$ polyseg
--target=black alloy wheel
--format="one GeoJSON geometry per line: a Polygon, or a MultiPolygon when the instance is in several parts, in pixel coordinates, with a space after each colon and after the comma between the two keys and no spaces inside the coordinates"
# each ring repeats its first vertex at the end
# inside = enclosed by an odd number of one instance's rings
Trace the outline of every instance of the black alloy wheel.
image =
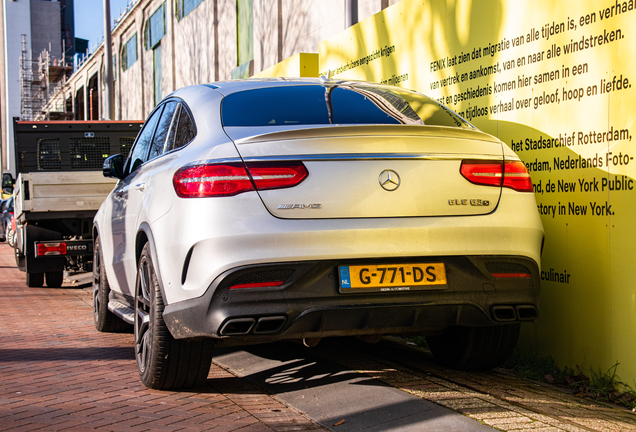
{"type": "Polygon", "coordinates": [[[149,289],[150,279],[150,272],[147,254],[143,252],[139,261],[138,268],[137,284],[135,298],[135,317],[134,328],[135,350],[137,363],[140,376],[146,375],[150,365],[149,355],[151,350],[151,342],[152,336],[150,326],[150,309],[151,301],[149,289]]]}
{"type": "Polygon", "coordinates": [[[209,340],[190,341],[186,340],[177,340],[173,338],[163,319],[164,302],[159,285],[150,252],[149,244],[145,244],[138,262],[137,280],[135,294],[135,319],[134,330],[135,352],[140,379],[145,386],[154,389],[189,388],[199,386],[205,382],[210,369],[213,349],[213,342],[209,340]]]}

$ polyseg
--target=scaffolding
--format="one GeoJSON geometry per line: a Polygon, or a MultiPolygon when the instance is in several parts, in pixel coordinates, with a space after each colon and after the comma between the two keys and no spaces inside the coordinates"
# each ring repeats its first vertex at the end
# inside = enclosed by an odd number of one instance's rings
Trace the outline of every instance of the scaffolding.
{"type": "Polygon", "coordinates": [[[72,108],[68,106],[64,94],[61,90],[73,71],[73,67],[61,59],[52,58],[49,50],[43,50],[35,61],[31,51],[27,49],[26,35],[22,35],[22,48],[20,60],[21,112],[21,120],[26,121],[51,120],[73,120],[72,108]]]}

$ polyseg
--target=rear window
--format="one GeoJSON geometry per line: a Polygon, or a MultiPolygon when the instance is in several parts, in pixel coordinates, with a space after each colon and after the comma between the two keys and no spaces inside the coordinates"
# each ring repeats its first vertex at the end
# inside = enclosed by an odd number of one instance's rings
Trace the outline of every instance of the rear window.
{"type": "Polygon", "coordinates": [[[467,123],[453,112],[429,98],[416,93],[397,89],[389,89],[366,86],[338,85],[303,85],[299,86],[285,86],[248,90],[231,94],[223,99],[221,113],[224,127],[232,127],[302,125],[354,124],[400,124],[469,127],[467,123]]]}

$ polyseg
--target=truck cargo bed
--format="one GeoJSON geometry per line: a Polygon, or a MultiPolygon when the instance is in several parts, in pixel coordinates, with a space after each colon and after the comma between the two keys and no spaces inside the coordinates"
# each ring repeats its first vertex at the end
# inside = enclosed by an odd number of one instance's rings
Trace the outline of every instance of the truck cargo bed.
{"type": "Polygon", "coordinates": [[[59,212],[75,212],[96,211],[117,182],[113,179],[103,177],[102,172],[90,171],[79,171],[75,172],[42,172],[20,173],[15,186],[15,213],[18,220],[24,219],[24,213],[59,212]]]}

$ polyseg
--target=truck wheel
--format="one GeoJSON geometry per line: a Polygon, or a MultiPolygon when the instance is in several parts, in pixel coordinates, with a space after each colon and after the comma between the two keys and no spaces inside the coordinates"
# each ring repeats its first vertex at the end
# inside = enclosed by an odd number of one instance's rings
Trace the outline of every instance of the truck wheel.
{"type": "Polygon", "coordinates": [[[47,287],[52,288],[59,288],[62,286],[63,282],[63,271],[52,271],[50,272],[46,272],[45,274],[47,287]]]}
{"type": "Polygon", "coordinates": [[[40,272],[41,273],[26,273],[26,285],[29,287],[42,287],[44,283],[44,273],[40,272]]]}
{"type": "Polygon", "coordinates": [[[26,271],[26,261],[25,256],[21,253],[17,247],[14,247],[14,252],[16,263],[17,268],[21,270],[22,271],[26,271]]]}
{"type": "Polygon", "coordinates": [[[197,386],[205,382],[210,368],[214,343],[210,340],[191,341],[177,340],[172,337],[163,319],[164,304],[157,279],[148,244],[143,249],[139,260],[135,298],[135,320],[134,333],[136,360],[141,381],[147,387],[155,389],[189,388],[197,386]]]}
{"type": "Polygon", "coordinates": [[[94,323],[97,330],[101,332],[125,332],[130,331],[130,325],[114,314],[108,309],[108,305],[110,289],[104,266],[99,237],[95,241],[93,263],[93,292],[94,314],[94,323]]]}
{"type": "Polygon", "coordinates": [[[518,341],[520,329],[520,324],[505,325],[484,327],[451,327],[440,335],[426,337],[428,345],[436,361],[442,365],[453,369],[469,371],[487,370],[501,365],[509,358],[518,341]]]}

